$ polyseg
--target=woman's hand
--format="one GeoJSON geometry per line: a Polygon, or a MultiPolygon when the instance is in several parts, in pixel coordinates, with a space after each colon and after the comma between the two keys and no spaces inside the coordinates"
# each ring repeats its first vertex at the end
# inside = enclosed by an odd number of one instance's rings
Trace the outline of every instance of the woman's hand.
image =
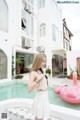
{"type": "Polygon", "coordinates": [[[34,72],[31,72],[28,84],[28,92],[34,91],[33,90],[40,81],[44,79],[43,78],[46,76],[43,74],[37,74],[37,73],[33,71],[34,72]]]}
{"type": "Polygon", "coordinates": [[[39,74],[37,78],[36,79],[40,82],[43,78],[44,80],[45,75],[43,74],[39,74]]]}

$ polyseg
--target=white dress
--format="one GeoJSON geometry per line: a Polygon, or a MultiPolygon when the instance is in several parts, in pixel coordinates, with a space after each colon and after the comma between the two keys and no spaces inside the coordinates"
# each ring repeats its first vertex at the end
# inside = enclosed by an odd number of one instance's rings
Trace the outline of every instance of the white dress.
{"type": "Polygon", "coordinates": [[[49,107],[50,109],[49,104],[48,95],[48,91],[47,90],[45,91],[38,91],[39,90],[45,90],[45,88],[49,87],[47,85],[47,81],[45,77],[39,84],[39,86],[37,87],[37,94],[35,98],[34,99],[32,106],[32,111],[33,115],[39,119],[44,118],[44,120],[47,120],[49,117],[49,107]]]}

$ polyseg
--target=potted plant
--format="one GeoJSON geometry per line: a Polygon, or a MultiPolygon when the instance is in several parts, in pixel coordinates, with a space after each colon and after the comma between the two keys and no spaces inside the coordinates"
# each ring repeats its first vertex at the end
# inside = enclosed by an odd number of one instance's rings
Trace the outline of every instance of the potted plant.
{"type": "Polygon", "coordinates": [[[15,76],[15,79],[22,79],[23,77],[23,75],[19,74],[15,76]]]}
{"type": "Polygon", "coordinates": [[[64,68],[64,75],[67,75],[67,68],[64,68]]]}
{"type": "Polygon", "coordinates": [[[24,64],[24,62],[22,58],[20,57],[22,56],[17,55],[16,58],[16,74],[20,74],[20,66],[24,64]]]}
{"type": "Polygon", "coordinates": [[[47,72],[45,73],[50,75],[51,73],[51,69],[49,68],[47,68],[45,72],[47,72]]]}
{"type": "Polygon", "coordinates": [[[73,72],[76,71],[77,73],[77,79],[80,80],[80,73],[79,75],[77,68],[76,70],[76,66],[74,71],[70,66],[70,76],[69,74],[68,79],[72,80],[73,78],[73,72]]]}
{"type": "Polygon", "coordinates": [[[14,78],[14,74],[15,70],[14,65],[14,56],[12,56],[12,80],[14,78]]]}

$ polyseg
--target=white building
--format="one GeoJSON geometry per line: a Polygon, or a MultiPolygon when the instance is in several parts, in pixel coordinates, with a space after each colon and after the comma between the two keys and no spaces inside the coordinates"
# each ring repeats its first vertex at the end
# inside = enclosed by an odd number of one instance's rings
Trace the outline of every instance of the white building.
{"type": "Polygon", "coordinates": [[[56,74],[58,74],[63,71],[63,60],[65,52],[65,50],[63,44],[63,29],[62,14],[55,1],[56,0],[17,0],[19,1],[13,0],[0,0],[0,79],[4,79],[6,78],[11,79],[12,74],[25,73],[29,72],[29,69],[33,61],[35,54],[37,54],[37,50],[39,52],[44,52],[47,56],[47,67],[49,67],[52,71],[53,76],[56,74]]]}
{"type": "Polygon", "coordinates": [[[39,38],[38,47],[39,49],[42,48],[42,51],[44,46],[44,51],[47,56],[47,67],[49,66],[52,70],[52,74],[59,73],[60,71],[61,68],[62,70],[62,65],[60,68],[60,65],[59,66],[56,62],[57,66],[55,64],[56,61],[54,60],[60,59],[60,61],[59,64],[61,64],[63,63],[60,63],[62,59],[63,61],[63,55],[65,51],[63,48],[63,28],[62,17],[62,13],[58,7],[55,1],[56,0],[39,0],[39,22],[38,20],[39,26],[39,38]],[[61,57],[58,57],[59,56],[61,57]]]}
{"type": "Polygon", "coordinates": [[[37,28],[35,24],[36,22],[37,15],[35,14],[36,8],[36,6],[34,10],[35,3],[34,5],[33,0],[0,0],[0,79],[4,79],[6,78],[11,79],[11,78],[14,68],[16,68],[18,69],[14,72],[17,73],[23,73],[19,71],[21,70],[21,68],[25,67],[25,72],[27,72],[27,66],[31,64],[33,60],[34,54],[37,52],[34,52],[34,48],[36,45],[35,43],[37,43],[37,36],[36,34],[37,28]],[[15,58],[15,57],[17,58],[18,57],[17,61],[15,58]],[[21,65],[19,62],[22,62],[21,65]],[[19,64],[17,64],[18,61],[19,64]],[[20,57],[20,61],[19,60],[20,57]],[[34,41],[35,39],[35,42],[34,41]]]}

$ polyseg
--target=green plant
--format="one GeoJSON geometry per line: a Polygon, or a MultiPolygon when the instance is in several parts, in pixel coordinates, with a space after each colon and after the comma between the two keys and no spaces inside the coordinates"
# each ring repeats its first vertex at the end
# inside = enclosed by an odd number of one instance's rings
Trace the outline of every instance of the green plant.
{"type": "Polygon", "coordinates": [[[12,56],[12,78],[14,78],[14,76],[16,68],[14,68],[14,56],[12,56]]]}
{"type": "Polygon", "coordinates": [[[22,77],[24,76],[19,74],[15,76],[15,79],[19,79],[24,78],[22,77]]]}
{"type": "Polygon", "coordinates": [[[73,75],[73,71],[74,73],[76,71],[78,76],[80,76],[79,72],[78,74],[78,69],[75,67],[74,71],[69,65],[70,71],[70,75],[73,75]]]}
{"type": "Polygon", "coordinates": [[[74,70],[69,66],[70,70],[70,75],[73,75],[74,70]]]}
{"type": "Polygon", "coordinates": [[[16,57],[16,64],[23,64],[23,58],[21,58],[18,54],[16,57]]]}
{"type": "Polygon", "coordinates": [[[67,72],[67,68],[64,68],[64,72],[67,72]]]}
{"type": "Polygon", "coordinates": [[[51,72],[51,69],[49,68],[47,68],[45,72],[49,74],[50,76],[51,72]]]}
{"type": "Polygon", "coordinates": [[[23,59],[20,55],[16,55],[16,74],[20,74],[20,65],[23,65],[24,64],[24,60],[23,59]]]}

